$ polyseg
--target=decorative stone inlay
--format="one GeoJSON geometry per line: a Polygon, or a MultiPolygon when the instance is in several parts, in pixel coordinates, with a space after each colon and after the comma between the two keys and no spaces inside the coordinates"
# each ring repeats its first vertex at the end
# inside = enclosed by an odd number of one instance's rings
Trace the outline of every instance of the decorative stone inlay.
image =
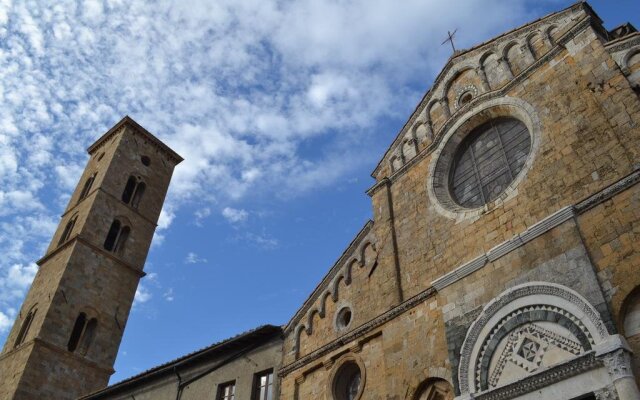
{"type": "Polygon", "coordinates": [[[478,89],[473,85],[467,85],[457,90],[456,99],[456,108],[460,108],[466,104],[461,104],[461,101],[462,97],[468,93],[472,95],[472,99],[477,97],[478,95],[478,89]]]}
{"type": "Polygon", "coordinates": [[[541,360],[541,355],[544,350],[542,348],[543,345],[537,342],[532,340],[528,337],[525,337],[522,341],[518,350],[517,355],[523,358],[530,363],[535,363],[536,369],[539,364],[541,360]],[[543,351],[539,351],[542,349],[543,351]]]}
{"type": "Polygon", "coordinates": [[[549,368],[524,379],[480,394],[474,395],[472,398],[479,400],[503,400],[512,399],[527,393],[538,390],[576,375],[595,369],[601,365],[595,357],[593,352],[589,352],[569,362],[549,368]]]}
{"type": "Polygon", "coordinates": [[[581,344],[556,333],[543,328],[535,324],[531,324],[516,330],[509,335],[507,345],[501,354],[491,375],[488,381],[489,387],[494,387],[498,386],[499,380],[508,362],[512,362],[530,373],[536,372],[540,367],[544,355],[549,346],[552,345],[568,352],[576,356],[584,352],[584,349],[581,344]]]}
{"type": "MultiPolygon", "coordinates": [[[[508,290],[486,305],[481,313],[471,326],[468,331],[462,347],[460,356],[459,379],[461,393],[468,393],[477,389],[470,387],[469,367],[474,368],[473,372],[477,371],[476,364],[472,362],[472,354],[477,345],[485,346],[488,341],[483,339],[483,343],[478,343],[482,332],[491,318],[509,304],[524,297],[530,297],[535,300],[536,296],[549,295],[565,301],[578,309],[582,314],[580,319],[581,324],[583,319],[589,322],[595,331],[591,332],[585,325],[582,329],[592,338],[588,342],[596,344],[609,334],[598,313],[584,298],[571,289],[556,284],[541,282],[533,282],[528,284],[520,285],[508,290]]],[[[556,306],[548,305],[543,307],[554,307],[557,311],[565,315],[572,314],[556,306]]],[[[485,337],[490,338],[493,333],[489,333],[485,337]]],[[[498,332],[498,329],[492,328],[492,332],[498,332]]],[[[507,315],[502,321],[509,320],[507,315]]],[[[486,347],[480,351],[486,352],[486,347]]],[[[480,354],[477,360],[482,359],[480,354]]],[[[536,307],[533,303],[530,307],[536,307]]]]}

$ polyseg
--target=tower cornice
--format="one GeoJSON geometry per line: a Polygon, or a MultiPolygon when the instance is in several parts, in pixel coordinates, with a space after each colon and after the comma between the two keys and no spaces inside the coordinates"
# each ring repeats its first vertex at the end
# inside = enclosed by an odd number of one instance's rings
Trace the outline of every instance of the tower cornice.
{"type": "Polygon", "coordinates": [[[128,127],[146,138],[158,149],[165,153],[169,159],[178,164],[184,160],[182,157],[170,148],[154,135],[147,130],[130,117],[127,115],[116,124],[87,149],[88,154],[92,154],[101,147],[124,127],[128,127]]]}

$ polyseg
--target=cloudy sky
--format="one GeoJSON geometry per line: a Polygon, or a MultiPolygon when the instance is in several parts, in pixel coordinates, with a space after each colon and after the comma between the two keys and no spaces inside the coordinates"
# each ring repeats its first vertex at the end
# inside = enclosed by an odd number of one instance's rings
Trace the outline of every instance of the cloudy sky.
{"type": "MultiPolygon", "coordinates": [[[[465,48],[572,3],[559,0],[299,0],[224,0],[158,1],[153,4],[120,0],[59,1],[51,2],[0,0],[0,253],[0,339],[3,343],[37,268],[33,262],[42,256],[87,159],[86,148],[127,113],[186,158],[175,173],[148,262],[119,354],[113,382],[180,355],[264,323],[284,324],[372,214],[364,190],[372,184],[369,173],[445,62],[451,49],[440,45],[448,30],[459,28],[458,46],[465,48]]],[[[640,14],[638,0],[591,2],[610,28],[640,14]]]]}

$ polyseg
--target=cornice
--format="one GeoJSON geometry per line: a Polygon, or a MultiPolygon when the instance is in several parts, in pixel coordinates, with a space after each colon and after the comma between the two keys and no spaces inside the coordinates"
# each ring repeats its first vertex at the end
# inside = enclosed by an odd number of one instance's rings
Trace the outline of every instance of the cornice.
{"type": "Polygon", "coordinates": [[[596,358],[594,352],[591,351],[568,362],[552,367],[533,375],[513,383],[482,393],[473,395],[473,398],[479,400],[504,400],[516,398],[519,396],[544,388],[573,376],[604,366],[602,362],[596,358]]]}
{"type": "Polygon", "coordinates": [[[289,364],[282,367],[278,375],[283,377],[296,370],[338,349],[343,346],[361,338],[379,327],[433,296],[436,292],[434,288],[430,287],[425,290],[395,307],[346,334],[321,347],[308,355],[304,356],[289,364]]]}
{"type": "MultiPolygon", "coordinates": [[[[593,24],[591,17],[587,16],[577,23],[559,39],[554,47],[524,70],[501,88],[481,94],[463,107],[456,110],[434,134],[434,141],[424,148],[388,177],[385,177],[392,183],[399,179],[408,169],[422,160],[434,151],[438,146],[444,136],[444,133],[448,131],[462,115],[475,106],[483,102],[505,96],[517,85],[521,83],[534,73],[538,69],[561,52],[565,50],[565,45],[578,34],[593,24]]],[[[396,141],[406,133],[405,127],[403,128],[385,154],[372,174],[374,176],[381,166],[383,161],[387,156],[390,150],[397,145],[396,141]]],[[[371,197],[382,186],[380,180],[365,192],[371,197]]],[[[411,126],[417,117],[415,113],[405,126],[411,126]]],[[[420,109],[430,100],[423,101],[419,107],[420,109]]]]}
{"type": "Polygon", "coordinates": [[[90,191],[86,196],[71,207],[61,215],[61,219],[62,218],[71,213],[78,208],[80,204],[84,203],[87,199],[93,196],[93,194],[99,191],[105,194],[118,202],[132,212],[148,223],[155,228],[157,227],[157,223],[148,218],[141,213],[138,208],[134,208],[130,205],[123,202],[118,198],[101,187],[97,187],[90,191]]]}
{"type": "Polygon", "coordinates": [[[534,224],[524,231],[497,245],[487,252],[467,262],[446,274],[434,280],[431,285],[439,291],[480,269],[488,263],[499,259],[554,228],[575,217],[610,199],[616,195],[640,182],[640,168],[630,174],[574,205],[570,205],[563,208],[534,224]]]}
{"type": "Polygon", "coordinates": [[[110,376],[115,372],[114,368],[102,366],[99,364],[69,351],[37,337],[23,343],[17,347],[5,353],[0,356],[0,361],[13,355],[30,347],[34,348],[36,344],[47,348],[67,358],[71,358],[84,364],[89,367],[96,369],[110,376]]]}
{"type": "Polygon", "coordinates": [[[68,247],[77,242],[81,243],[90,248],[94,251],[116,262],[116,264],[122,267],[140,278],[144,277],[146,273],[121,259],[117,257],[113,254],[93,244],[79,234],[76,234],[61,245],[57,247],[37,261],[36,264],[40,267],[50,259],[61,252],[68,247]]]}
{"type": "Polygon", "coordinates": [[[166,154],[166,156],[176,164],[179,164],[183,159],[180,155],[170,148],[159,139],[127,115],[115,125],[86,150],[91,154],[101,147],[116,134],[126,127],[130,128],[136,133],[141,135],[148,139],[156,148],[166,154]]]}
{"type": "Polygon", "coordinates": [[[637,45],[640,45],[640,32],[636,32],[634,33],[616,40],[605,44],[605,48],[611,53],[612,53],[624,50],[629,49],[637,45]]]}

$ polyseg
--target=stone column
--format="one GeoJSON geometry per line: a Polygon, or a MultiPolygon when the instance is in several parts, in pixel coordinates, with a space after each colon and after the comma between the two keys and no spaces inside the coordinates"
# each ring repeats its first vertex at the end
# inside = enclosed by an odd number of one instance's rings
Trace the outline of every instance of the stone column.
{"type": "Polygon", "coordinates": [[[524,43],[520,48],[521,53],[523,57],[524,57],[527,63],[527,65],[533,64],[536,60],[535,53],[534,55],[533,51],[528,43],[524,43]]]}
{"type": "Polygon", "coordinates": [[[483,66],[481,65],[476,68],[476,72],[479,76],[481,80],[482,88],[484,92],[487,92],[491,90],[486,73],[483,66]]]}
{"type": "Polygon", "coordinates": [[[514,77],[513,72],[510,65],[509,61],[503,57],[502,57],[498,59],[499,62],[501,66],[502,64],[503,69],[510,79],[511,79],[514,77]]]}
{"type": "Polygon", "coordinates": [[[449,106],[448,101],[446,97],[439,99],[440,104],[443,110],[444,116],[445,114],[445,119],[447,119],[451,116],[451,112],[449,106]]]}
{"type": "Polygon", "coordinates": [[[427,119],[424,124],[426,131],[426,135],[425,133],[426,138],[425,142],[428,142],[427,145],[431,144],[433,141],[434,137],[432,124],[430,119],[427,119]]]}
{"type": "Polygon", "coordinates": [[[626,348],[621,348],[612,352],[605,354],[601,357],[606,367],[617,392],[619,400],[635,400],[640,399],[640,391],[636,384],[631,367],[631,354],[626,348]]]}

